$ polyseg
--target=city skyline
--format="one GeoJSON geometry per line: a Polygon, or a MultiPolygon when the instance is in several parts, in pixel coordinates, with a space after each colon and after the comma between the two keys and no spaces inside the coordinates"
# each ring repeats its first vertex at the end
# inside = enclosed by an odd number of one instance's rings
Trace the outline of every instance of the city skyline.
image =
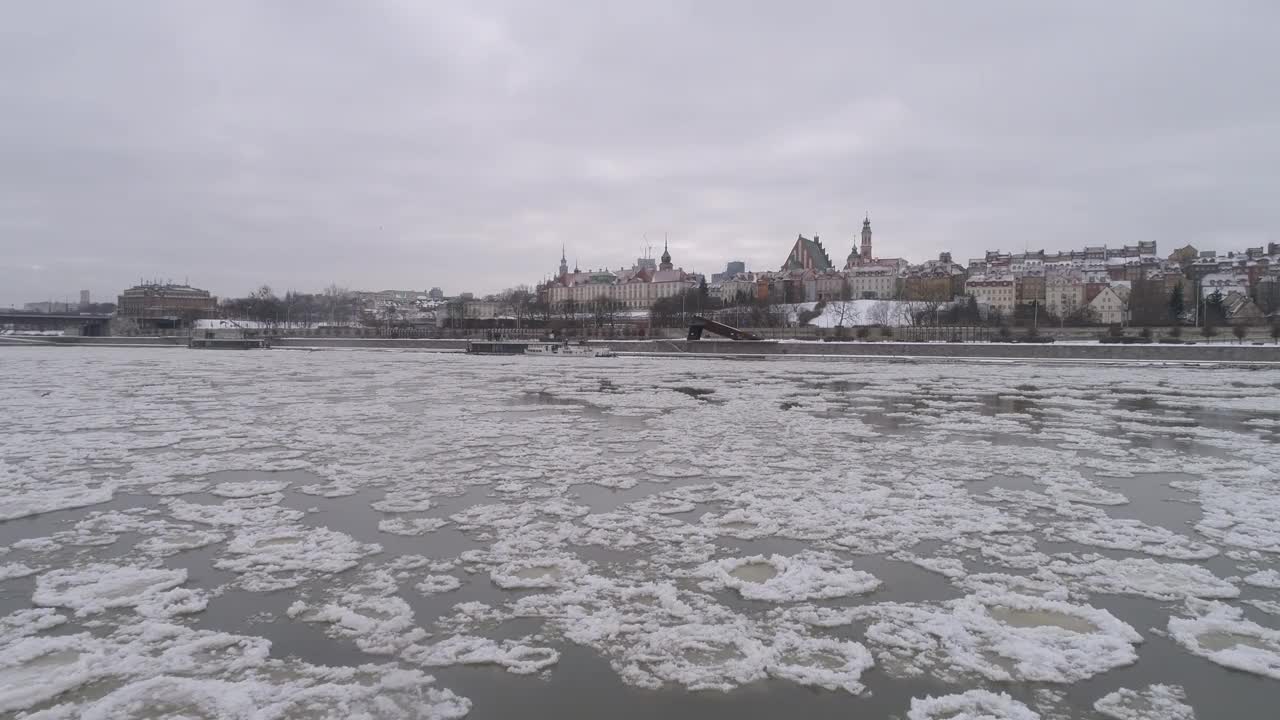
{"type": "Polygon", "coordinates": [[[1234,13],[1191,2],[1034,8],[1011,3],[929,8],[778,6],[745,13],[735,4],[602,10],[491,5],[462,8],[375,6],[308,8],[306,14],[245,3],[186,8],[21,6],[10,10],[1,65],[7,132],[0,136],[0,306],[86,290],[105,298],[145,277],[185,277],[219,295],[243,295],[264,282],[282,289],[413,287],[444,283],[481,294],[536,281],[553,268],[563,242],[584,267],[617,267],[666,235],[685,268],[710,275],[734,258],[758,268],[774,265],[779,245],[801,232],[845,253],[870,209],[881,246],[917,263],[947,249],[961,260],[991,249],[1062,248],[1156,240],[1164,247],[1239,249],[1275,241],[1280,212],[1270,200],[1280,107],[1264,92],[1268,34],[1280,9],[1255,6],[1234,13]]]}

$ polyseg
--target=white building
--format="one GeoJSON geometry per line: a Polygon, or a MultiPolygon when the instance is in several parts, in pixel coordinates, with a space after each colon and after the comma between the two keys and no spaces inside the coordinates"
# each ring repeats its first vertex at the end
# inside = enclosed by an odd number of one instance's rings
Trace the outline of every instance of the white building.
{"type": "Polygon", "coordinates": [[[1084,274],[1078,270],[1072,269],[1050,271],[1045,277],[1045,307],[1051,313],[1060,317],[1069,317],[1085,305],[1085,295],[1086,291],[1084,274]]]}
{"type": "Polygon", "coordinates": [[[973,275],[965,283],[965,293],[973,295],[978,305],[1007,316],[1012,316],[1017,302],[1016,291],[1016,278],[1010,274],[973,275]]]}
{"type": "Polygon", "coordinates": [[[1216,292],[1220,292],[1224,297],[1233,292],[1246,296],[1249,294],[1249,278],[1246,272],[1232,270],[1225,272],[1216,272],[1205,275],[1202,279],[1200,285],[1202,297],[1206,298],[1216,292]]]}
{"type": "Polygon", "coordinates": [[[1119,284],[1106,287],[1089,303],[1089,307],[1098,321],[1103,324],[1127,324],[1129,317],[1129,300],[1130,292],[1128,287],[1119,284]]]}
{"type": "Polygon", "coordinates": [[[851,268],[848,272],[850,294],[853,299],[895,299],[898,295],[901,271],[896,265],[888,264],[872,264],[851,268]]]}

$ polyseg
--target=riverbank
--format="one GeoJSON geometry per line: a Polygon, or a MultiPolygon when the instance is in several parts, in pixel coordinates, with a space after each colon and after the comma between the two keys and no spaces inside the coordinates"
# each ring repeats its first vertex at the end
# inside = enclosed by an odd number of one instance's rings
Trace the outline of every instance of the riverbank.
{"type": "MultiPolygon", "coordinates": [[[[1280,365],[1280,345],[1218,343],[1181,345],[1113,345],[1080,342],[1055,344],[860,342],[684,340],[603,340],[589,342],[593,347],[606,347],[620,354],[651,355],[694,355],[752,357],[894,358],[1057,360],[1165,362],[1218,362],[1280,365]]],[[[274,348],[299,349],[356,349],[417,350],[435,352],[463,352],[467,341],[460,339],[306,338],[279,338],[271,343],[274,348]]],[[[59,337],[0,337],[0,346],[134,346],[168,348],[186,348],[186,337],[86,337],[63,336],[59,337]]]]}

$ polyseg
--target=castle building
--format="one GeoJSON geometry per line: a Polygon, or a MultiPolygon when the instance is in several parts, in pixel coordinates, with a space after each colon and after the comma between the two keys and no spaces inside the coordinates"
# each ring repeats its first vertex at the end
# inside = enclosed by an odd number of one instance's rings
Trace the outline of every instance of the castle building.
{"type": "Polygon", "coordinates": [[[678,295],[699,285],[700,277],[675,266],[668,247],[664,242],[664,251],[655,267],[653,258],[641,258],[629,269],[580,271],[577,267],[570,273],[563,250],[557,277],[544,286],[546,299],[551,306],[562,309],[575,306],[584,310],[594,303],[602,300],[617,302],[631,310],[646,310],[660,299],[678,295]]]}

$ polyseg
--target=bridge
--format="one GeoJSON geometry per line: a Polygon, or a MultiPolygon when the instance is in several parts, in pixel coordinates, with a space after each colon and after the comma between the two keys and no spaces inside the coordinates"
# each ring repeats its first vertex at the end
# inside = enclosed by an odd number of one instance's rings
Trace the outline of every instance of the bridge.
{"type": "Polygon", "coordinates": [[[62,331],[65,335],[96,336],[106,335],[111,316],[107,314],[77,313],[43,313],[0,309],[0,330],[31,331],[62,331]]]}

